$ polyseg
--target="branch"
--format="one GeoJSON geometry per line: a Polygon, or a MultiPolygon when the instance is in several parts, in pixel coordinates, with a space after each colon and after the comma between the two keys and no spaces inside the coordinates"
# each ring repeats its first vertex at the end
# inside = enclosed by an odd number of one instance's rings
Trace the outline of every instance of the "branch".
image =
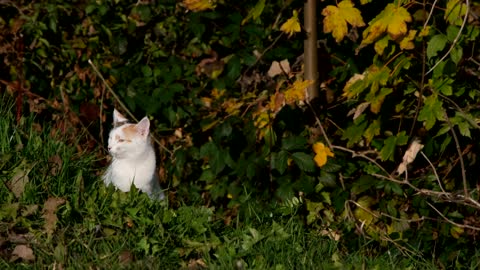
{"type": "Polygon", "coordinates": [[[450,53],[455,46],[458,41],[459,37],[460,37],[465,26],[467,22],[470,6],[469,0],[466,0],[466,13],[463,20],[462,24],[458,33],[457,34],[457,35],[453,41],[449,49],[443,57],[431,68],[427,71],[425,75],[427,75],[433,71],[450,53]]]}
{"type": "MultiPolygon", "coordinates": [[[[138,123],[138,120],[122,101],[120,98],[113,90],[108,84],[93,62],[89,59],[88,58],[88,63],[91,65],[95,72],[99,77],[102,81],[106,87],[115,99],[120,105],[124,111],[126,111],[129,116],[138,123]]],[[[160,142],[152,133],[152,137],[155,142],[164,150],[170,154],[170,156],[173,156],[173,152],[171,151],[162,144],[160,142]]],[[[101,108],[103,107],[102,105],[101,108]]]]}
{"type": "Polygon", "coordinates": [[[461,170],[463,185],[464,193],[467,198],[469,197],[469,192],[468,194],[467,186],[466,171],[463,158],[462,150],[461,150],[459,141],[454,130],[453,126],[450,121],[446,112],[444,112],[445,117],[448,124],[456,145],[456,149],[459,155],[461,170]]]}
{"type": "Polygon", "coordinates": [[[473,230],[480,231],[480,228],[478,227],[468,225],[464,224],[460,224],[453,221],[449,219],[444,215],[436,208],[431,204],[429,202],[425,202],[447,222],[455,226],[462,228],[472,229],[473,230]]]}

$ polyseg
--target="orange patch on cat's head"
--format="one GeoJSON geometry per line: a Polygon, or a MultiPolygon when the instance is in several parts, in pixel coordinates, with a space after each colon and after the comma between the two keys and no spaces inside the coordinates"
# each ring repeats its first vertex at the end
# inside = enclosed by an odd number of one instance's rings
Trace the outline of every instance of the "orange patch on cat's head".
{"type": "Polygon", "coordinates": [[[124,134],[127,139],[132,139],[137,136],[139,135],[137,130],[136,125],[131,124],[123,127],[121,127],[124,134]]]}

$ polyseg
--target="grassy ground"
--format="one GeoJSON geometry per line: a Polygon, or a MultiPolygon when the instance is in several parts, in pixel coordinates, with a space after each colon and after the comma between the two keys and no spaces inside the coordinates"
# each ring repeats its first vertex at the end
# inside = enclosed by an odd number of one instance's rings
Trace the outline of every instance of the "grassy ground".
{"type": "Polygon", "coordinates": [[[435,269],[433,265],[419,259],[402,257],[394,247],[380,256],[370,256],[368,243],[356,252],[346,252],[334,241],[314,231],[306,229],[301,219],[295,214],[287,216],[260,210],[253,201],[250,215],[238,215],[230,222],[225,222],[226,216],[214,207],[207,208],[201,205],[184,205],[173,208],[166,202],[153,202],[145,195],[137,192],[123,193],[105,187],[98,176],[103,168],[99,168],[92,153],[79,153],[78,148],[59,132],[51,129],[52,123],[40,123],[32,116],[23,117],[18,123],[12,112],[14,107],[3,101],[0,106],[0,238],[0,269],[44,268],[57,269],[180,269],[414,269],[435,269]]]}

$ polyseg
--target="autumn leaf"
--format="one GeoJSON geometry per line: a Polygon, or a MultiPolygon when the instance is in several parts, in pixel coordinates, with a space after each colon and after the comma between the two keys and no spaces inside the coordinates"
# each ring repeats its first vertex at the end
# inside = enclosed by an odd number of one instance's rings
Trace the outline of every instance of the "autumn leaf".
{"type": "Polygon", "coordinates": [[[360,47],[363,47],[376,41],[380,36],[386,32],[389,34],[392,39],[396,39],[406,34],[407,32],[407,22],[411,22],[412,18],[409,12],[404,8],[391,3],[386,6],[384,10],[371,21],[370,21],[368,26],[363,33],[363,39],[361,43],[360,47]]]}
{"type": "Polygon", "coordinates": [[[293,12],[293,16],[286,21],[281,27],[280,30],[289,35],[289,37],[293,35],[294,33],[302,31],[301,30],[301,29],[298,17],[298,13],[295,9],[293,12]]]}
{"type": "Polygon", "coordinates": [[[400,48],[402,49],[411,50],[415,48],[413,41],[417,32],[416,30],[410,30],[407,36],[404,37],[400,43],[400,48]]]}
{"type": "Polygon", "coordinates": [[[281,74],[286,74],[287,76],[290,72],[290,65],[288,59],[285,59],[280,62],[276,61],[273,61],[267,74],[268,74],[268,76],[273,78],[274,77],[281,74]]]}
{"type": "Polygon", "coordinates": [[[320,142],[318,142],[313,145],[313,149],[316,155],[315,154],[314,160],[318,167],[323,167],[327,162],[327,156],[334,157],[334,153],[327,147],[322,143],[320,142]]]}
{"type": "Polygon", "coordinates": [[[359,10],[354,7],[353,3],[349,0],[344,0],[338,4],[338,6],[329,5],[322,10],[322,15],[325,17],[323,21],[324,26],[323,30],[326,34],[331,32],[337,43],[343,40],[348,31],[347,23],[355,27],[360,27],[365,26],[363,19],[359,10]]]}
{"type": "Polygon", "coordinates": [[[287,89],[284,93],[285,97],[285,102],[288,104],[292,104],[296,102],[303,101],[305,100],[305,89],[313,83],[313,82],[314,81],[310,80],[301,81],[303,80],[298,80],[294,82],[292,86],[287,89]]]}
{"type": "Polygon", "coordinates": [[[404,173],[406,171],[408,164],[412,163],[415,159],[417,155],[424,146],[425,145],[420,144],[420,140],[416,139],[410,145],[404,155],[402,163],[398,166],[397,170],[397,174],[400,175],[404,173]]]}
{"type": "Polygon", "coordinates": [[[57,220],[58,220],[55,212],[56,212],[58,207],[66,202],[66,200],[62,198],[57,198],[52,197],[48,198],[44,205],[43,213],[43,217],[45,221],[44,228],[48,235],[50,235],[54,232],[56,225],[57,220]]]}
{"type": "Polygon", "coordinates": [[[20,244],[15,247],[12,253],[12,255],[13,259],[18,258],[20,258],[26,261],[33,261],[35,260],[35,256],[32,249],[26,245],[20,244]]]}
{"type": "Polygon", "coordinates": [[[183,3],[185,7],[189,10],[196,12],[205,10],[210,9],[214,9],[215,7],[213,1],[209,0],[184,0],[183,3]]]}
{"type": "Polygon", "coordinates": [[[463,17],[464,19],[466,13],[467,7],[463,1],[457,0],[449,0],[447,3],[444,17],[446,21],[453,25],[457,25],[460,26],[463,22],[463,17]]]}

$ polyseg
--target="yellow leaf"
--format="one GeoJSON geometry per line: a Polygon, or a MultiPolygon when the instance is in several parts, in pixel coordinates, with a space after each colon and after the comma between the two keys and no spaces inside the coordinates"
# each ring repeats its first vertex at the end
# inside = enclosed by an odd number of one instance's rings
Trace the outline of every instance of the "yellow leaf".
{"type": "Polygon", "coordinates": [[[384,50],[388,45],[388,41],[390,40],[389,36],[386,36],[380,39],[376,42],[375,41],[374,49],[378,55],[382,55],[384,51],[384,50]]]}
{"type": "Polygon", "coordinates": [[[300,80],[296,80],[293,85],[287,89],[284,93],[285,97],[285,100],[287,104],[292,104],[295,102],[304,101],[305,97],[305,89],[313,83],[313,81],[311,80],[306,80],[304,81],[300,80]]]}
{"type": "Polygon", "coordinates": [[[424,29],[423,27],[418,36],[420,37],[424,37],[428,36],[431,27],[430,26],[426,26],[424,29]]]}
{"type": "Polygon", "coordinates": [[[327,147],[322,143],[320,142],[318,142],[313,145],[313,149],[316,154],[314,158],[314,160],[318,167],[322,167],[326,164],[327,160],[327,156],[334,157],[334,153],[327,147]]]}
{"type": "Polygon", "coordinates": [[[289,35],[289,37],[293,35],[294,33],[302,31],[301,30],[301,29],[298,17],[298,12],[294,10],[293,12],[293,16],[286,21],[281,27],[280,30],[289,35]]]}
{"type": "Polygon", "coordinates": [[[403,49],[410,50],[415,48],[413,41],[417,32],[416,30],[409,30],[409,31],[408,35],[404,37],[400,43],[400,48],[403,49]]]}
{"type": "Polygon", "coordinates": [[[351,25],[355,27],[360,27],[365,26],[363,19],[359,10],[354,7],[353,3],[349,0],[344,0],[338,4],[338,6],[329,5],[322,10],[322,15],[325,16],[323,22],[324,26],[323,30],[326,34],[331,32],[337,43],[343,40],[343,39],[348,32],[347,22],[351,25]]]}
{"type": "Polygon", "coordinates": [[[396,39],[406,34],[407,32],[407,22],[411,22],[412,18],[409,12],[404,8],[391,3],[386,6],[384,10],[371,21],[368,26],[363,33],[363,39],[360,47],[363,47],[376,41],[380,36],[386,32],[389,34],[392,39],[396,39]]]}
{"type": "Polygon", "coordinates": [[[187,9],[188,9],[195,12],[202,11],[208,9],[214,9],[215,7],[213,1],[209,0],[184,0],[183,3],[187,9]]]}

